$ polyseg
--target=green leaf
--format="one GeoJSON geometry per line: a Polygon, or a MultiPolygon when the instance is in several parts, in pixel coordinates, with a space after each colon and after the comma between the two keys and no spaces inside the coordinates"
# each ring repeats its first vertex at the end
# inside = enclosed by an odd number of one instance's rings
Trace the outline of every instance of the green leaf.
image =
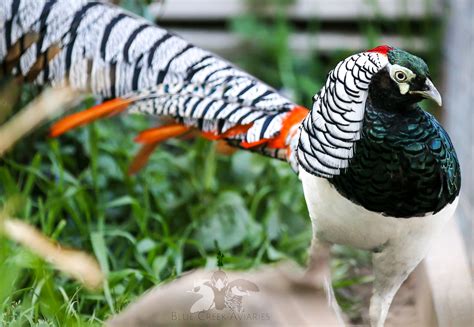
{"type": "Polygon", "coordinates": [[[156,243],[152,240],[148,238],[145,238],[137,243],[136,247],[138,252],[141,253],[145,253],[150,251],[156,247],[156,243]]]}
{"type": "Polygon", "coordinates": [[[217,241],[222,250],[228,250],[240,244],[246,239],[255,243],[261,230],[261,226],[256,223],[250,216],[248,211],[242,198],[238,193],[228,191],[219,195],[215,204],[204,213],[206,219],[198,226],[194,236],[202,245],[204,249],[209,250],[214,248],[215,241],[217,241]]]}

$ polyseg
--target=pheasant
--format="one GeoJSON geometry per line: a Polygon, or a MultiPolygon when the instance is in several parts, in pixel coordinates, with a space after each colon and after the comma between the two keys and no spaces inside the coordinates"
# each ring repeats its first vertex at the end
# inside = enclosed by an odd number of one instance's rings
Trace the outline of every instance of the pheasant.
{"type": "Polygon", "coordinates": [[[423,60],[401,49],[383,46],[355,54],[340,62],[328,75],[326,83],[315,97],[311,111],[278,94],[274,89],[226,61],[189,43],[172,33],[117,7],[103,2],[82,0],[3,0],[0,5],[0,58],[2,75],[14,75],[20,81],[71,87],[108,100],[92,108],[66,117],[52,125],[51,136],[58,136],[74,128],[104,117],[123,112],[136,113],[167,118],[162,125],[153,127],[140,133],[135,140],[143,145],[132,166],[132,172],[142,167],[157,145],[168,138],[179,136],[194,130],[204,137],[288,162],[300,178],[313,228],[309,273],[319,282],[330,280],[325,264],[331,244],[344,244],[372,252],[375,278],[370,306],[370,319],[372,326],[383,326],[392,300],[400,285],[426,254],[430,242],[456,208],[461,181],[459,164],[449,136],[432,115],[422,110],[417,104],[424,99],[431,99],[441,106],[441,96],[431,81],[428,68],[423,60]]]}

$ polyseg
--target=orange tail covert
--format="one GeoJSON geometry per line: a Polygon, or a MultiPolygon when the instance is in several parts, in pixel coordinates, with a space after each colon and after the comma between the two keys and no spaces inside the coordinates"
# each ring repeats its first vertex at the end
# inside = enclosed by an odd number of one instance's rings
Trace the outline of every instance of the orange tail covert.
{"type": "Polygon", "coordinates": [[[135,142],[141,143],[143,144],[140,150],[134,158],[129,168],[128,173],[129,175],[133,175],[143,168],[147,163],[151,155],[156,148],[161,142],[171,138],[179,136],[189,131],[191,128],[181,124],[172,124],[148,129],[142,132],[135,138],[135,142]]]}
{"type": "Polygon", "coordinates": [[[170,124],[172,125],[167,125],[148,129],[143,131],[135,138],[135,142],[140,143],[146,144],[150,144],[160,142],[170,138],[176,137],[181,135],[189,131],[190,127],[180,124],[170,124]]]}
{"type": "Polygon", "coordinates": [[[125,110],[133,101],[119,98],[116,98],[85,110],[68,116],[55,123],[51,128],[50,133],[50,137],[56,137],[61,135],[68,131],[77,127],[82,126],[104,117],[114,115],[119,113],[125,110]]]}

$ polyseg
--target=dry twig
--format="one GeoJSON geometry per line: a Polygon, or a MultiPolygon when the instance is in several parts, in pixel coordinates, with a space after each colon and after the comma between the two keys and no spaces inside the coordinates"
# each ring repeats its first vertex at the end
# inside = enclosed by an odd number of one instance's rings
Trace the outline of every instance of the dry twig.
{"type": "Polygon", "coordinates": [[[68,88],[59,88],[57,89],[49,89],[44,92],[36,99],[7,122],[0,127],[0,157],[20,139],[37,127],[43,122],[52,117],[71,105],[78,97],[78,93],[68,88]]]}
{"type": "Polygon", "coordinates": [[[104,279],[104,276],[96,260],[86,253],[76,250],[64,248],[45,236],[38,230],[26,223],[20,220],[11,218],[8,218],[3,220],[3,232],[6,236],[27,248],[32,252],[41,257],[62,272],[70,276],[84,284],[88,289],[97,289],[101,287],[104,279]]]}
{"type": "MultiPolygon", "coordinates": [[[[47,237],[34,227],[18,219],[0,217],[0,231],[7,237],[17,242],[50,263],[56,268],[62,272],[80,281],[89,289],[98,289],[103,285],[104,276],[96,260],[86,253],[76,250],[64,248],[47,237]]],[[[20,112],[0,127],[0,157],[19,140],[44,122],[68,108],[78,99],[79,94],[69,88],[59,88],[47,90],[20,112]]]]}

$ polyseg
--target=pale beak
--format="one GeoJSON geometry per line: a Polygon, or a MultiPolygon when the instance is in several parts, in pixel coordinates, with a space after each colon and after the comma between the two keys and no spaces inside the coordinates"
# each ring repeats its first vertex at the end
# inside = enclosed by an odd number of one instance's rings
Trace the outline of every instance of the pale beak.
{"type": "Polygon", "coordinates": [[[442,106],[442,99],[440,94],[430,79],[426,78],[425,84],[422,91],[410,91],[410,94],[417,94],[427,99],[430,99],[434,101],[440,106],[442,106]]]}

